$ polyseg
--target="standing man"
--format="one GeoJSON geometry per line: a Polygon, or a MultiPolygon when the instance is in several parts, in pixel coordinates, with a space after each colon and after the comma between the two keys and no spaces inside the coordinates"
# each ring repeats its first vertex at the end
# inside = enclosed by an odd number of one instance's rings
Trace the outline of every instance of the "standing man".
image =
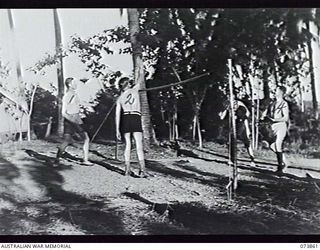
{"type": "MultiPolygon", "coordinates": [[[[244,143],[245,147],[246,148],[251,161],[251,166],[254,167],[255,165],[253,150],[250,139],[251,135],[249,123],[250,112],[249,110],[243,102],[239,100],[234,100],[234,107],[236,118],[236,128],[237,138],[238,138],[244,143]]],[[[229,115],[230,113],[230,107],[227,107],[224,111],[219,113],[220,118],[221,120],[225,119],[226,116],[229,111],[229,115]]]]}
{"type": "Polygon", "coordinates": [[[124,154],[125,160],[125,176],[132,174],[130,167],[131,143],[131,139],[132,135],[136,144],[136,149],[140,167],[139,176],[140,178],[146,177],[145,170],[145,163],[143,147],[143,137],[141,119],[141,113],[139,92],[138,85],[130,86],[131,82],[128,77],[124,77],[119,80],[119,86],[121,90],[121,93],[117,101],[116,110],[116,131],[117,139],[121,140],[121,131],[124,136],[125,140],[125,150],[124,154]],[[123,112],[121,116],[121,111],[123,112]]]}
{"type": "Polygon", "coordinates": [[[89,146],[89,142],[90,140],[87,132],[84,127],[84,124],[81,118],[80,113],[80,101],[79,97],[76,92],[77,86],[76,81],[70,77],[65,80],[66,91],[63,97],[62,110],[62,114],[64,118],[65,133],[64,134],[64,140],[58,149],[55,163],[58,164],[61,157],[65,151],[66,147],[70,145],[73,142],[72,137],[73,133],[78,133],[84,142],[83,147],[83,164],[88,165],[94,165],[88,160],[89,146]]]}
{"type": "Polygon", "coordinates": [[[269,146],[272,151],[276,153],[278,164],[277,172],[282,172],[286,167],[283,154],[282,149],[283,142],[286,136],[288,128],[289,116],[289,107],[287,101],[284,100],[283,97],[287,89],[283,86],[277,86],[275,94],[275,101],[271,103],[267,109],[263,113],[260,120],[269,122],[271,125],[272,136],[269,140],[271,144],[269,146]]]}

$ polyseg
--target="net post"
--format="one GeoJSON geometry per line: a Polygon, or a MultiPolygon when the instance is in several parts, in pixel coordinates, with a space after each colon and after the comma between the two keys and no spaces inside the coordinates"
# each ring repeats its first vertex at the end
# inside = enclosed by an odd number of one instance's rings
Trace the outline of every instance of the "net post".
{"type": "MultiPolygon", "coordinates": [[[[232,168],[232,173],[230,177],[231,178],[229,178],[232,184],[230,188],[234,191],[237,189],[238,185],[238,179],[237,158],[237,145],[236,126],[236,122],[234,104],[234,99],[235,101],[234,94],[233,84],[232,67],[232,59],[228,59],[229,76],[229,80],[230,108],[230,116],[229,122],[230,126],[229,133],[229,169],[232,168]]],[[[230,182],[229,182],[228,187],[230,183],[230,182]]]]}

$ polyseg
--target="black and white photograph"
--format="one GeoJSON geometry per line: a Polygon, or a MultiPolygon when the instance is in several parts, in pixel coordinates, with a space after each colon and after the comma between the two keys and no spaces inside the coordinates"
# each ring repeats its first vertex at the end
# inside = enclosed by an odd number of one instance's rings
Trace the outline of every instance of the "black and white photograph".
{"type": "Polygon", "coordinates": [[[129,236],[133,239],[138,236],[208,236],[225,237],[235,235],[253,236],[284,235],[318,235],[320,231],[320,124],[319,116],[320,84],[320,8],[182,8],[173,8],[0,8],[0,235],[63,236],[101,236],[129,236]]]}

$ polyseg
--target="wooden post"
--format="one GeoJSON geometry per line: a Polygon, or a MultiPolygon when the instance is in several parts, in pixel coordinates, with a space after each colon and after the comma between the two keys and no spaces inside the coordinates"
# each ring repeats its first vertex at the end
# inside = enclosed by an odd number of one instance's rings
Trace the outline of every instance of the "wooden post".
{"type": "MultiPolygon", "coordinates": [[[[255,142],[255,149],[259,148],[258,147],[258,143],[259,131],[259,127],[257,122],[255,125],[256,127],[255,133],[256,131],[255,142]]],[[[257,112],[256,119],[258,122],[260,118],[259,117],[260,100],[259,96],[258,95],[257,104],[257,112]]]]}
{"type": "Polygon", "coordinates": [[[251,115],[252,119],[251,128],[251,134],[252,140],[251,145],[252,143],[252,148],[255,148],[255,114],[255,110],[254,93],[254,67],[252,59],[250,63],[251,73],[249,77],[251,85],[251,100],[252,104],[251,109],[251,115]]]}
{"type": "Polygon", "coordinates": [[[232,189],[235,191],[237,188],[237,177],[238,173],[237,168],[237,146],[236,125],[235,113],[234,104],[234,94],[233,89],[232,68],[232,59],[228,59],[229,74],[229,78],[230,108],[230,117],[231,124],[229,132],[229,146],[230,144],[229,151],[229,157],[230,159],[229,164],[231,168],[232,166],[232,175],[231,179],[232,183],[232,189]]]}

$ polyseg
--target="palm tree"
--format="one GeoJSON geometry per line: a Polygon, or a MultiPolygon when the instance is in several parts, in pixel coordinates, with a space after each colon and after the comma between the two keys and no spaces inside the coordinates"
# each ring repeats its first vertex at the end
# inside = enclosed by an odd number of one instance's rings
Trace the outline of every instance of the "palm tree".
{"type": "Polygon", "coordinates": [[[58,87],[58,103],[57,101],[58,109],[58,123],[57,134],[62,137],[64,130],[64,120],[62,114],[62,100],[64,93],[64,86],[63,65],[63,57],[61,51],[62,45],[62,41],[61,28],[58,14],[57,9],[53,9],[54,23],[55,35],[56,49],[56,53],[60,55],[59,57],[59,61],[57,65],[57,69],[58,87]]]}
{"type": "MultiPolygon", "coordinates": [[[[142,54],[142,45],[140,41],[138,36],[140,31],[139,22],[139,14],[138,9],[134,8],[130,8],[127,10],[128,16],[128,21],[132,51],[134,71],[134,77],[135,83],[139,85],[142,90],[146,88],[144,67],[143,63],[142,54]]],[[[151,118],[147,94],[144,90],[143,92],[140,92],[140,97],[142,116],[142,124],[144,137],[146,146],[150,146],[150,143],[154,143],[156,141],[153,129],[152,127],[151,118]]]]}
{"type": "MultiPolygon", "coordinates": [[[[8,14],[10,29],[12,34],[13,46],[14,44],[15,58],[16,68],[18,84],[18,94],[21,99],[21,101],[22,103],[25,99],[24,93],[24,89],[22,84],[23,82],[21,66],[19,52],[16,42],[15,33],[14,21],[11,9],[8,9],[8,14]]],[[[21,117],[19,116],[20,131],[19,132],[19,140],[22,141],[22,121],[24,114],[28,114],[28,112],[27,110],[23,110],[22,114],[21,112],[21,117]]],[[[16,106],[18,110],[20,104],[18,103],[16,103],[16,106]]],[[[28,135],[29,133],[31,131],[28,131],[28,135]]]]}
{"type": "MultiPolygon", "coordinates": [[[[313,54],[312,43],[311,39],[308,39],[307,44],[308,53],[309,59],[309,65],[310,77],[310,81],[312,97],[313,111],[316,118],[318,118],[318,105],[316,93],[315,78],[314,65],[313,58],[313,54]]],[[[306,22],[306,30],[310,32],[311,34],[310,28],[310,24],[308,20],[306,22]]]]}

